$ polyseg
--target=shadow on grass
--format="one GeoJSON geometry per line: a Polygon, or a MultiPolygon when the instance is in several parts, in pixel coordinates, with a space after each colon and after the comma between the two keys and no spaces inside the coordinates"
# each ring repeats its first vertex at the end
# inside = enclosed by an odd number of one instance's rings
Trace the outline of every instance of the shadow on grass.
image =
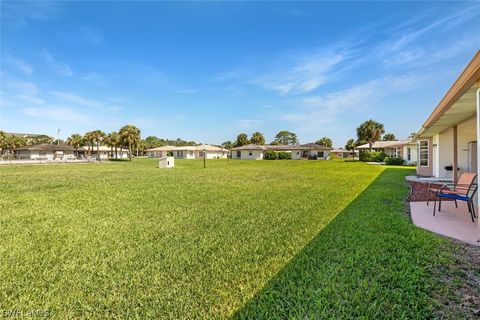
{"type": "Polygon", "coordinates": [[[435,304],[430,291],[438,289],[431,270],[448,260],[447,255],[442,249],[443,240],[422,230],[415,228],[404,213],[407,190],[404,175],[411,174],[411,170],[387,168],[327,226],[308,244],[244,306],[233,315],[232,319],[283,319],[287,318],[304,319],[345,318],[431,318],[435,304]]]}

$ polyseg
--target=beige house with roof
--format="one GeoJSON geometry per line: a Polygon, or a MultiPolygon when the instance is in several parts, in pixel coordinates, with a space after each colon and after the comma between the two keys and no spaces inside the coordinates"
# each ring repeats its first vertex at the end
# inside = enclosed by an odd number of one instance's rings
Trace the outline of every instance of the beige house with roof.
{"type": "MultiPolygon", "coordinates": [[[[409,139],[404,140],[384,141],[377,141],[372,144],[371,149],[374,151],[383,151],[390,157],[395,157],[402,158],[405,164],[410,165],[416,165],[418,161],[417,143],[409,139]]],[[[357,146],[355,150],[359,151],[364,150],[370,150],[370,146],[368,143],[363,145],[357,146]]]]}
{"type": "Polygon", "coordinates": [[[195,146],[167,146],[149,149],[146,152],[148,157],[153,158],[158,158],[166,156],[171,153],[175,159],[193,159],[200,158],[213,159],[227,158],[229,153],[227,149],[211,145],[205,144],[195,146]]]}
{"type": "Polygon", "coordinates": [[[259,145],[251,144],[232,148],[232,159],[251,160],[260,160],[264,159],[264,154],[266,150],[281,151],[291,153],[291,160],[310,159],[315,159],[324,160],[329,159],[331,148],[311,143],[306,144],[298,145],[259,145]]]}
{"type": "Polygon", "coordinates": [[[477,172],[478,166],[477,162],[479,129],[478,122],[480,109],[480,51],[478,51],[427,119],[418,133],[417,139],[420,157],[417,169],[417,175],[425,176],[443,177],[450,174],[456,179],[461,172],[477,172]],[[458,170],[447,170],[450,166],[458,170]]]}

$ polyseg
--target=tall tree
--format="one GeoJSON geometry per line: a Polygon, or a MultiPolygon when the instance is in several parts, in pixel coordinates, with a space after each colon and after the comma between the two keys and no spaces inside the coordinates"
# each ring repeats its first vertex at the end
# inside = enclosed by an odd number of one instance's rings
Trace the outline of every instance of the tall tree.
{"type": "Polygon", "coordinates": [[[94,131],[90,131],[85,133],[83,138],[86,143],[88,146],[88,153],[90,157],[91,155],[93,150],[95,138],[93,132],[94,131]]]}
{"type": "Polygon", "coordinates": [[[266,144],[265,143],[265,139],[262,133],[257,131],[253,133],[251,138],[250,141],[251,144],[262,145],[266,144]]]}
{"type": "Polygon", "coordinates": [[[298,144],[298,139],[295,133],[287,131],[281,131],[279,132],[278,132],[272,144],[283,145],[294,145],[298,144]]]}
{"type": "Polygon", "coordinates": [[[115,159],[119,158],[118,157],[118,147],[121,146],[120,136],[119,135],[116,131],[113,131],[107,135],[104,141],[106,145],[110,147],[111,149],[111,157],[113,157],[113,148],[115,151],[115,159]]]}
{"type": "Polygon", "coordinates": [[[397,140],[394,134],[392,133],[388,133],[384,135],[382,139],[384,141],[393,141],[397,140]]]}
{"type": "Polygon", "coordinates": [[[233,144],[232,141],[226,141],[222,143],[221,146],[226,149],[230,149],[233,148],[233,144]]]}
{"type": "Polygon", "coordinates": [[[327,137],[324,137],[320,139],[315,142],[315,144],[321,145],[323,146],[330,147],[330,149],[333,145],[333,143],[331,139],[327,137]]]}
{"type": "MultiPolygon", "coordinates": [[[[91,142],[96,144],[97,154],[96,156],[97,160],[100,160],[99,146],[101,142],[102,142],[106,135],[103,131],[99,130],[95,130],[91,132],[90,133],[91,142]]],[[[93,148],[93,143],[92,146],[93,148]]]]}
{"type": "Polygon", "coordinates": [[[83,137],[79,134],[73,134],[66,140],[67,144],[73,147],[75,151],[75,155],[78,159],[78,149],[81,145],[83,140],[83,137]]]}
{"type": "Polygon", "coordinates": [[[132,152],[132,147],[137,145],[139,143],[140,139],[140,129],[139,129],[133,125],[129,124],[124,126],[119,130],[119,134],[123,143],[128,146],[129,152],[129,159],[131,162],[132,152]]]}
{"type": "Polygon", "coordinates": [[[357,133],[358,141],[366,141],[369,145],[370,151],[374,142],[380,140],[381,136],[385,133],[384,125],[371,119],[364,122],[356,129],[357,133]]]}
{"type": "Polygon", "coordinates": [[[237,137],[235,144],[235,147],[243,146],[248,144],[249,142],[247,134],[243,133],[240,133],[237,137]]]}
{"type": "Polygon", "coordinates": [[[345,149],[352,152],[353,156],[353,158],[355,158],[355,154],[354,151],[356,146],[357,146],[355,141],[354,139],[350,139],[346,142],[345,149]]]}

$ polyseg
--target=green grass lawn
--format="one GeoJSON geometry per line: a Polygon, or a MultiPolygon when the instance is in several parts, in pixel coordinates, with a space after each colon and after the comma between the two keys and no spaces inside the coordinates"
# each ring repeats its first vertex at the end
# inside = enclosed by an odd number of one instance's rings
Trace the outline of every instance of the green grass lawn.
{"type": "Polygon", "coordinates": [[[0,310],[50,310],[53,317],[60,318],[217,318],[345,318],[429,318],[436,304],[433,293],[448,290],[437,283],[431,271],[449,261],[445,240],[414,227],[403,213],[408,190],[403,178],[413,170],[339,161],[209,161],[205,170],[201,161],[176,161],[176,168],[168,170],[157,169],[155,160],[143,159],[138,161],[70,165],[1,167],[0,220],[0,310]]]}

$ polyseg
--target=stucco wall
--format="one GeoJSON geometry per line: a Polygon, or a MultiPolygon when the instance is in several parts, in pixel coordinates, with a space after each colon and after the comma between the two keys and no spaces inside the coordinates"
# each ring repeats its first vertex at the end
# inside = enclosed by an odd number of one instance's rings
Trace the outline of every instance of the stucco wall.
{"type": "MultiPolygon", "coordinates": [[[[461,171],[469,171],[469,151],[470,153],[469,146],[470,148],[469,142],[475,141],[477,140],[476,127],[476,118],[473,118],[457,126],[458,155],[458,166],[461,171]]],[[[476,152],[476,150],[473,151],[476,152]]]]}

